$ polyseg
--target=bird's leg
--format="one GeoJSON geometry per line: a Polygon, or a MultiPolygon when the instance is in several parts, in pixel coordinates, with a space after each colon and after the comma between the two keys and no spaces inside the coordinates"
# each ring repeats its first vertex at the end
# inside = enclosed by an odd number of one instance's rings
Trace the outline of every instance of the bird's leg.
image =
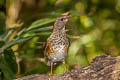
{"type": "Polygon", "coordinates": [[[63,62],[66,72],[67,71],[68,71],[65,61],[64,59],[63,62]]]}
{"type": "Polygon", "coordinates": [[[51,76],[53,73],[53,62],[51,62],[51,76]]]}

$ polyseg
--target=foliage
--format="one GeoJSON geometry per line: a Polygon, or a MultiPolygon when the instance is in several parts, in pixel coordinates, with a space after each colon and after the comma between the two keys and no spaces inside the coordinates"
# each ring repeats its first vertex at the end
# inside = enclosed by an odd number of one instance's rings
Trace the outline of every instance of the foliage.
{"type": "MultiPolygon", "coordinates": [[[[67,30],[67,35],[70,39],[71,44],[68,52],[69,52],[66,60],[68,69],[78,68],[89,65],[94,57],[98,55],[105,54],[107,54],[115,56],[119,56],[120,54],[120,30],[119,26],[120,26],[119,20],[120,14],[119,16],[120,10],[120,0],[107,0],[103,1],[99,0],[35,0],[31,0],[27,1],[23,0],[24,2],[19,3],[22,7],[18,9],[18,6],[11,8],[15,8],[15,11],[13,11],[13,13],[15,12],[19,13],[19,17],[16,13],[16,15],[9,16],[6,14],[13,14],[9,10],[9,9],[13,2],[14,4],[14,0],[0,0],[0,80],[9,79],[13,79],[19,77],[20,77],[31,74],[42,73],[49,74],[50,70],[50,67],[46,65],[46,63],[42,60],[44,57],[44,45],[48,36],[49,36],[52,31],[53,24],[56,18],[65,12],[69,12],[71,14],[75,15],[69,22],[66,26],[67,30]],[[11,26],[6,26],[9,24],[11,26]],[[21,10],[22,11],[17,11],[17,10],[21,10]]],[[[60,63],[55,66],[54,67],[54,73],[58,74],[63,73],[66,71],[63,65],[63,64],[60,63]]]]}

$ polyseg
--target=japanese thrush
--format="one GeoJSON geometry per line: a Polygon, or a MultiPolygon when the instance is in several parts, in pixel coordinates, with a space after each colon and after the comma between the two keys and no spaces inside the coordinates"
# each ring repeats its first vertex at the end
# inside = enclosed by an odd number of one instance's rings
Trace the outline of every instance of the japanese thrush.
{"type": "Polygon", "coordinates": [[[69,46],[69,41],[66,35],[65,26],[65,25],[72,16],[73,15],[63,15],[65,16],[58,17],[55,22],[53,27],[53,31],[49,37],[48,38],[46,44],[45,51],[44,55],[45,53],[45,58],[47,59],[49,67],[50,65],[51,67],[51,74],[53,74],[53,64],[54,66],[57,62],[62,61],[65,66],[65,59],[67,55],[69,46]]]}

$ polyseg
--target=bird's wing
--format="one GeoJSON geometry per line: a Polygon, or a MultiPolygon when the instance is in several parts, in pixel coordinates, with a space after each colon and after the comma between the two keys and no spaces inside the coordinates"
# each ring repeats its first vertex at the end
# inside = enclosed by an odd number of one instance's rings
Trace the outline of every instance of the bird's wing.
{"type": "Polygon", "coordinates": [[[69,54],[68,53],[68,52],[70,44],[69,39],[65,46],[65,53],[69,54]]]}
{"type": "Polygon", "coordinates": [[[52,43],[49,41],[47,41],[45,49],[45,53],[44,53],[46,57],[49,57],[49,55],[54,53],[54,51],[52,47],[52,43]]]}

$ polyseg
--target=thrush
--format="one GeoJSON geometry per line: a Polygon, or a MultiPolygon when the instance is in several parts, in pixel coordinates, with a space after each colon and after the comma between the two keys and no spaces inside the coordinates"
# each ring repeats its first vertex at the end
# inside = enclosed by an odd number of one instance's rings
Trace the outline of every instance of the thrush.
{"type": "Polygon", "coordinates": [[[63,15],[65,16],[58,17],[55,22],[53,27],[53,31],[49,37],[48,38],[46,44],[45,51],[44,55],[45,53],[45,58],[46,58],[48,62],[48,66],[51,66],[51,74],[53,74],[53,64],[54,66],[57,62],[62,61],[65,66],[65,59],[68,53],[69,44],[69,40],[66,35],[65,25],[72,16],[73,15],[63,15]]]}

